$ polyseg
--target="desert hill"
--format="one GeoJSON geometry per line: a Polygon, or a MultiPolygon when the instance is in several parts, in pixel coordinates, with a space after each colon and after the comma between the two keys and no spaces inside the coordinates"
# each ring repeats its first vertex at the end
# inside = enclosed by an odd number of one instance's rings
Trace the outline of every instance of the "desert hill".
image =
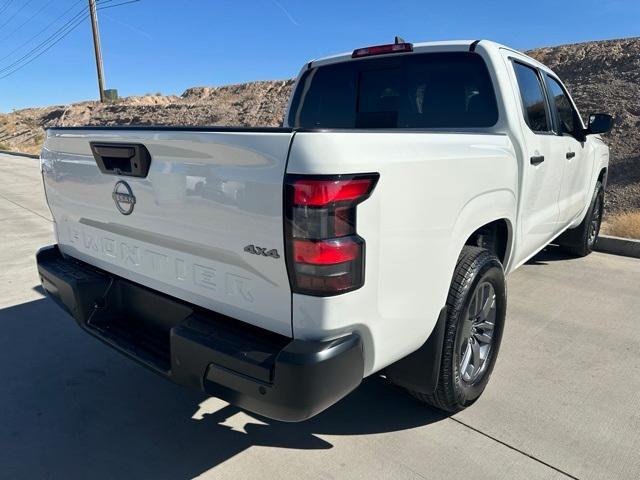
{"type": "MultiPolygon", "coordinates": [[[[44,138],[44,128],[56,126],[105,125],[194,125],[277,126],[281,124],[293,81],[264,81],[218,87],[203,87],[189,88],[180,96],[149,95],[123,98],[113,103],[105,104],[89,101],[74,104],[25,109],[6,114],[0,114],[0,148],[37,153],[44,138]]],[[[609,211],[640,210],[640,38],[600,41],[536,49],[527,53],[554,69],[567,85],[575,99],[581,112],[585,116],[590,112],[611,112],[616,118],[614,130],[605,138],[612,148],[612,156],[607,207],[609,211]]]]}
{"type": "Polygon", "coordinates": [[[607,203],[608,210],[613,211],[640,209],[640,38],[592,42],[536,49],[527,53],[553,69],[567,85],[581,113],[585,117],[591,112],[602,112],[611,113],[615,118],[614,128],[610,134],[604,137],[611,148],[611,164],[607,203]]]}

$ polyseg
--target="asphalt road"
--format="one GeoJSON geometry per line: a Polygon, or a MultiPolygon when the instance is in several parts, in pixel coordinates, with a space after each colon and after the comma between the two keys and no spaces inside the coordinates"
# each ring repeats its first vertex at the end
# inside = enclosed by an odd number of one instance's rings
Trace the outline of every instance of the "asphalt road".
{"type": "Polygon", "coordinates": [[[221,401],[171,384],[129,361],[79,330],[70,318],[40,293],[33,254],[40,246],[53,242],[51,217],[44,202],[37,160],[1,155],[0,160],[0,460],[0,479],[206,478],[290,478],[345,479],[366,478],[597,479],[640,479],[640,260],[595,253],[584,259],[569,259],[550,248],[513,274],[508,280],[509,298],[508,321],[497,366],[485,394],[472,408],[447,418],[422,406],[378,379],[368,379],[353,394],[316,418],[302,424],[285,424],[251,416],[221,401]]]}

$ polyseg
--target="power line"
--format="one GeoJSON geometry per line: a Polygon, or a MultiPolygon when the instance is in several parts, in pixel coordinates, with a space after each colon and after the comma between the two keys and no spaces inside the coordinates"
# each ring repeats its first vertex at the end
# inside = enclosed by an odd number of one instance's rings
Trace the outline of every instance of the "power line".
{"type": "Polygon", "coordinates": [[[12,35],[23,27],[37,16],[43,11],[51,4],[55,2],[57,0],[50,0],[46,3],[38,10],[24,22],[18,26],[13,30],[6,35],[0,38],[0,41],[6,40],[8,38],[12,36],[12,35]]]}
{"type": "MultiPolygon", "coordinates": [[[[34,61],[58,43],[68,35],[80,25],[81,25],[84,20],[89,17],[87,13],[84,16],[77,20],[75,24],[46,48],[21,65],[18,66],[12,70],[5,74],[0,76],[0,79],[3,79],[15,73],[34,61]]],[[[6,69],[0,70],[0,72],[7,70],[6,69]]]]}
{"type": "Polygon", "coordinates": [[[46,27],[38,33],[26,41],[21,44],[3,57],[0,57],[0,62],[10,57],[14,53],[18,51],[46,32],[48,30],[56,23],[61,19],[66,16],[69,11],[70,11],[77,5],[84,2],[84,0],[78,0],[73,4],[63,13],[54,20],[46,27]]]}
{"type": "MultiPolygon", "coordinates": [[[[45,46],[70,25],[80,18],[83,19],[87,16],[88,7],[85,7],[79,12],[74,15],[74,16],[51,35],[45,39],[45,40],[29,51],[24,55],[12,63],[5,67],[0,69],[0,73],[6,71],[30,56],[35,52],[44,46],[45,46]]],[[[0,61],[8,57],[4,56],[0,61]]]]}
{"type": "Polygon", "coordinates": [[[21,7],[16,10],[13,15],[8,18],[4,23],[0,25],[0,29],[1,29],[6,25],[12,21],[19,13],[31,3],[34,1],[32,0],[28,0],[28,1],[24,3],[21,7]]]}
{"type": "MultiPolygon", "coordinates": [[[[139,2],[141,0],[130,0],[124,2],[113,5],[110,5],[102,7],[98,6],[98,10],[102,10],[106,9],[125,5],[139,2]]],[[[100,3],[98,4],[101,5],[115,0],[107,0],[100,3]]]]}
{"type": "Polygon", "coordinates": [[[7,0],[1,8],[0,6],[0,14],[4,13],[13,1],[14,0],[7,0]]]}
{"type": "MultiPolygon", "coordinates": [[[[27,40],[15,48],[3,57],[0,57],[0,61],[1,61],[9,57],[14,53],[30,43],[49,29],[77,5],[83,2],[85,0],[78,0],[73,4],[59,16],[38,33],[27,40]]],[[[5,40],[23,27],[40,13],[49,5],[56,0],[51,0],[28,19],[8,34],[1,38],[0,40],[5,40]]],[[[116,0],[99,0],[96,2],[100,5],[105,3],[109,3],[116,0]]],[[[140,0],[133,0],[138,1],[140,0]]]]}
{"type": "MultiPolygon", "coordinates": [[[[77,13],[68,21],[45,40],[8,66],[0,69],[0,74],[4,73],[4,75],[0,75],[1,80],[15,73],[34,61],[56,45],[73,31],[89,17],[88,7],[84,7],[81,11],[77,13]]],[[[137,2],[141,0],[131,0],[125,2],[107,7],[99,7],[98,10],[137,2]]],[[[114,0],[100,0],[99,5],[113,2],[114,0]]],[[[64,14],[56,19],[54,23],[66,14],[71,9],[68,9],[64,14]]],[[[78,0],[71,8],[81,2],[83,0],[78,0]]]]}

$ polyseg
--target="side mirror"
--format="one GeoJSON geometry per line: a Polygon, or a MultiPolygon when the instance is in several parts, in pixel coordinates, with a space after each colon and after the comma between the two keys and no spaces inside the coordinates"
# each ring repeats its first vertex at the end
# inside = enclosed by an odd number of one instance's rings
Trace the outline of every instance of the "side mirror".
{"type": "Polygon", "coordinates": [[[589,117],[588,126],[585,133],[588,135],[591,134],[603,134],[607,133],[612,129],[613,123],[613,117],[608,114],[598,113],[596,114],[590,114],[589,117]]]}

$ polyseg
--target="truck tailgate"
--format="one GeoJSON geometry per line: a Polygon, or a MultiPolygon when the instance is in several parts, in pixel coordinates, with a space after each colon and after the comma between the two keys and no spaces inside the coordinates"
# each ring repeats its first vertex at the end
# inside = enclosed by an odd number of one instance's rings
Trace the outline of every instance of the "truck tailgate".
{"type": "Polygon", "coordinates": [[[196,129],[65,128],[49,130],[42,154],[42,164],[46,195],[54,218],[60,249],[63,253],[148,287],[200,306],[281,334],[291,336],[291,295],[284,256],[283,221],[283,181],[292,131],[285,129],[196,129]],[[150,153],[151,163],[146,178],[104,173],[99,169],[89,142],[144,145],[150,153]],[[127,211],[131,207],[113,192],[129,194],[136,198],[131,214],[123,214],[118,203],[127,211]]]}

